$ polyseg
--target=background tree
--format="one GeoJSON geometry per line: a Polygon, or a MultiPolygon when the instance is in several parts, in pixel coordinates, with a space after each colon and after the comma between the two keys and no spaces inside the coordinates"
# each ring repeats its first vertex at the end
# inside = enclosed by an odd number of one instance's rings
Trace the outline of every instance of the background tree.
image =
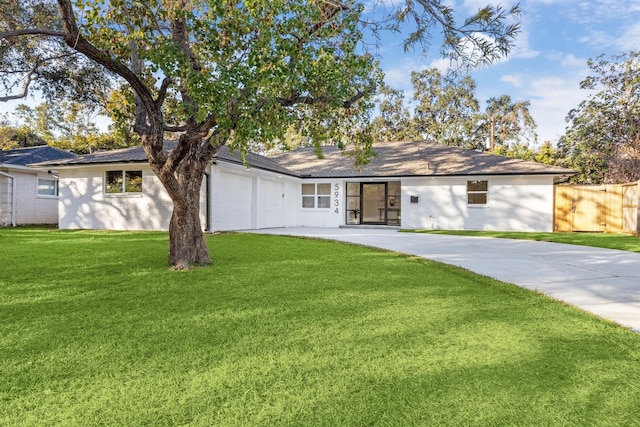
{"type": "Polygon", "coordinates": [[[570,112],[567,118],[569,125],[564,136],[560,140],[558,145],[566,158],[566,166],[576,169],[579,173],[573,181],[583,183],[616,183],[634,181],[640,178],[640,52],[631,52],[608,57],[603,55],[593,60],[587,61],[592,74],[581,82],[580,88],[596,91],[570,112]]]}
{"type": "Polygon", "coordinates": [[[484,138],[489,141],[488,145],[489,151],[494,151],[498,146],[508,150],[510,145],[535,144],[537,141],[537,136],[535,132],[536,124],[529,111],[530,102],[526,101],[514,102],[509,95],[503,95],[498,98],[493,97],[488,100],[480,130],[484,138]]]}
{"type": "Polygon", "coordinates": [[[530,101],[513,101],[509,95],[489,98],[485,111],[480,111],[475,92],[476,86],[475,81],[469,76],[460,76],[455,70],[443,74],[436,68],[412,73],[414,115],[411,114],[405,101],[403,92],[383,85],[379,92],[379,116],[374,119],[373,124],[375,138],[381,141],[431,139],[436,143],[491,151],[512,157],[529,158],[534,155],[533,145],[537,143],[536,124],[529,111],[530,101]]]}
{"type": "Polygon", "coordinates": [[[3,120],[0,124],[0,150],[6,150],[23,147],[29,147],[43,145],[46,143],[43,139],[25,125],[17,126],[17,127],[10,124],[7,120],[3,120]]]}
{"type": "MultiPolygon", "coordinates": [[[[70,49],[102,67],[127,85],[135,95],[134,131],[139,135],[151,167],[172,199],[174,208],[170,224],[169,262],[178,269],[211,262],[203,237],[198,213],[200,186],[205,168],[220,147],[226,144],[244,153],[251,142],[281,140],[285,130],[293,125],[318,147],[325,141],[334,141],[358,162],[365,162],[372,154],[368,118],[371,96],[381,78],[376,62],[363,51],[363,31],[376,28],[362,19],[363,3],[355,1],[258,0],[246,2],[191,0],[78,2],[75,6],[68,0],[58,0],[58,14],[53,14],[50,2],[31,0],[28,7],[16,6],[2,16],[0,39],[7,50],[3,52],[3,66],[9,71],[7,51],[33,67],[23,67],[23,75],[42,76],[31,72],[40,63],[53,64],[54,56],[43,62],[21,43],[31,43],[45,53],[50,51],[63,56],[70,49]],[[40,22],[29,14],[33,6],[47,7],[52,20],[40,22]],[[165,149],[164,140],[166,131],[177,135],[177,144],[171,152],[165,149]]],[[[510,18],[519,16],[519,8],[486,7],[459,27],[455,25],[452,10],[441,5],[439,0],[417,0],[395,9],[394,20],[417,15],[416,28],[407,44],[418,42],[436,25],[442,26],[445,34],[444,52],[449,56],[490,61],[507,52],[518,29],[517,24],[505,24],[510,18]],[[493,42],[475,36],[485,31],[493,42]]]]}
{"type": "Polygon", "coordinates": [[[471,148],[477,148],[479,142],[475,139],[474,129],[479,112],[479,104],[475,96],[476,83],[469,75],[460,78],[457,73],[450,71],[443,75],[439,70],[433,68],[418,72],[412,72],[411,77],[413,88],[413,99],[416,105],[414,109],[413,125],[417,134],[424,139],[432,139],[436,142],[447,145],[471,148]]]}
{"type": "Polygon", "coordinates": [[[394,89],[386,85],[382,85],[379,90],[378,94],[379,100],[379,115],[372,121],[372,129],[375,141],[405,141],[417,139],[417,137],[412,119],[411,114],[405,104],[404,92],[400,90],[394,89]]]}

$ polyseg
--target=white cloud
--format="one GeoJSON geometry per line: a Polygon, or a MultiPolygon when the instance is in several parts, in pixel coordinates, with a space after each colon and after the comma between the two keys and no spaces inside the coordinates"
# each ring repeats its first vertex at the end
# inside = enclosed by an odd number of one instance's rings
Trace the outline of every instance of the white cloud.
{"type": "Polygon", "coordinates": [[[434,68],[438,69],[441,73],[445,73],[449,70],[455,68],[455,66],[449,59],[443,58],[439,58],[434,60],[430,63],[428,67],[422,67],[425,68],[434,68]]]}
{"type": "Polygon", "coordinates": [[[588,34],[580,38],[579,41],[580,42],[599,49],[602,50],[602,48],[613,45],[616,39],[607,32],[599,30],[595,30],[588,33],[588,34]]]}
{"type": "Polygon", "coordinates": [[[515,41],[513,50],[509,58],[515,58],[528,59],[537,57],[541,52],[531,49],[529,41],[529,31],[522,30],[518,35],[515,41]]]}
{"type": "Polygon", "coordinates": [[[635,25],[629,26],[621,37],[617,39],[615,43],[620,49],[625,51],[638,49],[638,46],[640,46],[640,23],[636,23],[635,25]]]}
{"type": "Polygon", "coordinates": [[[560,77],[545,76],[533,79],[524,91],[525,95],[530,99],[530,111],[538,125],[537,131],[540,143],[546,140],[557,142],[558,138],[563,135],[567,124],[564,120],[570,111],[578,106],[580,102],[588,97],[589,92],[579,88],[579,82],[584,78],[584,71],[560,77]]]}
{"type": "Polygon", "coordinates": [[[587,60],[581,58],[577,58],[574,54],[568,54],[561,59],[561,65],[565,66],[566,67],[584,67],[587,61],[587,60]]]}
{"type": "Polygon", "coordinates": [[[411,70],[399,68],[384,70],[385,76],[384,80],[387,85],[395,89],[406,90],[410,89],[412,87],[411,82],[411,70]]]}
{"type": "Polygon", "coordinates": [[[500,81],[511,84],[512,86],[517,87],[521,87],[522,83],[522,75],[518,74],[506,74],[508,75],[503,75],[500,79],[500,81]]]}

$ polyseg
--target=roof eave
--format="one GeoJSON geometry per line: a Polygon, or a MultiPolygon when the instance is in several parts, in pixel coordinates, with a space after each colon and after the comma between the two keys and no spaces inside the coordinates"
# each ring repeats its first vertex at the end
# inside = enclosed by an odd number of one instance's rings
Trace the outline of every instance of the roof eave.
{"type": "Polygon", "coordinates": [[[36,168],[32,167],[30,166],[32,165],[18,165],[7,163],[0,163],[0,168],[12,169],[15,170],[28,171],[32,171],[32,172],[36,170],[36,168]]]}
{"type": "Polygon", "coordinates": [[[480,172],[468,173],[446,174],[392,174],[348,175],[316,176],[307,174],[300,174],[301,179],[353,179],[396,178],[418,178],[441,177],[456,177],[479,176],[548,176],[552,177],[563,176],[571,176],[576,174],[575,170],[574,172],[480,172]]]}
{"type": "MultiPolygon", "coordinates": [[[[286,172],[284,171],[266,167],[257,166],[249,164],[248,168],[254,168],[282,175],[284,175],[296,178],[302,178],[301,175],[291,171],[286,172]]],[[[212,162],[220,162],[237,165],[248,166],[244,162],[237,160],[225,159],[217,157],[213,158],[212,162]]]]}

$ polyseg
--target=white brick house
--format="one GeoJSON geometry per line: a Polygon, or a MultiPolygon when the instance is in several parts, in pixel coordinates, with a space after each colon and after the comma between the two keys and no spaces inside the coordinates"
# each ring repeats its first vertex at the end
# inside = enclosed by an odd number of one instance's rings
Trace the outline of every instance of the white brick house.
{"type": "MultiPolygon", "coordinates": [[[[375,145],[378,156],[361,168],[353,167],[353,160],[334,147],[324,147],[324,158],[319,159],[312,148],[303,148],[272,157],[251,154],[247,156],[248,168],[238,157],[224,146],[208,167],[201,191],[201,220],[206,231],[218,231],[300,226],[327,227],[380,225],[406,228],[545,231],[552,231],[553,215],[553,184],[555,178],[574,173],[567,169],[424,142],[397,142],[375,145]]],[[[97,153],[49,163],[60,172],[59,228],[123,229],[130,230],[167,230],[171,212],[171,201],[147,164],[142,147],[97,153]]]]}
{"type": "Polygon", "coordinates": [[[0,151],[0,226],[12,226],[28,224],[58,224],[58,177],[46,169],[39,170],[26,166],[33,163],[73,158],[74,154],[44,145],[43,146],[29,147],[0,151]]]}

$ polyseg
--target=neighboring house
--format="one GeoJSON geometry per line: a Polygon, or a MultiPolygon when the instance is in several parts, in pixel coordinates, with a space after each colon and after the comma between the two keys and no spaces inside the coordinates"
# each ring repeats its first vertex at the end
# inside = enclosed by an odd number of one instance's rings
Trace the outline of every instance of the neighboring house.
{"type": "MultiPolygon", "coordinates": [[[[353,226],[395,226],[404,228],[553,231],[553,183],[556,178],[573,174],[573,170],[424,142],[397,142],[374,145],[378,156],[365,166],[355,167],[352,159],[335,147],[324,147],[324,157],[319,159],[312,148],[303,148],[271,157],[249,154],[246,159],[250,167],[246,167],[236,154],[223,147],[207,169],[201,192],[201,212],[204,228],[208,231],[236,230],[299,226],[328,227],[353,226]]],[[[146,156],[141,147],[127,149],[96,153],[48,163],[48,167],[56,167],[60,176],[60,228],[122,229],[167,230],[172,209],[170,199],[146,162],[146,156]]]]}
{"type": "Polygon", "coordinates": [[[44,145],[43,146],[29,147],[0,151],[0,226],[13,226],[27,224],[56,224],[58,220],[58,178],[46,169],[42,170],[36,169],[26,166],[33,163],[47,162],[73,158],[75,154],[44,145]]]}

